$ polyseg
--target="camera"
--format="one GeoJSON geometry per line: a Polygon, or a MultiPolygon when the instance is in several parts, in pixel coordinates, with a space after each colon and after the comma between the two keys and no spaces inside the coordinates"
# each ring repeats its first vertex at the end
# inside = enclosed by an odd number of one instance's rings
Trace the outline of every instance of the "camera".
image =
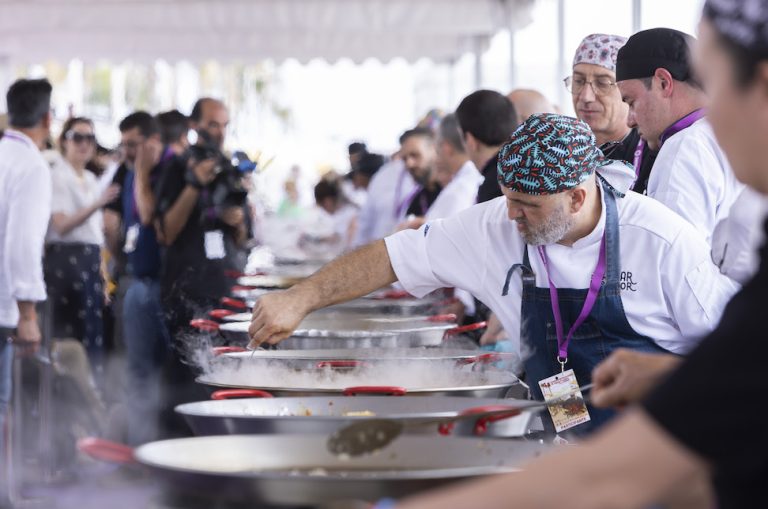
{"type": "MultiPolygon", "coordinates": [[[[236,151],[231,158],[223,153],[205,131],[197,131],[197,143],[190,145],[185,157],[190,174],[192,165],[204,160],[211,159],[215,161],[214,171],[216,176],[208,186],[211,205],[217,213],[224,209],[232,207],[243,207],[246,203],[248,193],[243,184],[242,177],[256,170],[257,166],[243,151],[236,151]]],[[[204,213],[203,221],[207,221],[207,214],[204,213]]],[[[192,174],[189,178],[196,178],[192,174]]]]}

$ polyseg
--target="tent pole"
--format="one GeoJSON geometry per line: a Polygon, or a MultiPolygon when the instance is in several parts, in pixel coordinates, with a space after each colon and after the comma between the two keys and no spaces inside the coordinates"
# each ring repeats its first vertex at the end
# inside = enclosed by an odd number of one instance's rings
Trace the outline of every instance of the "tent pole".
{"type": "Polygon", "coordinates": [[[642,24],[642,0],[632,0],[632,33],[635,33],[641,30],[642,24]]]}
{"type": "Polygon", "coordinates": [[[482,67],[483,45],[483,36],[475,36],[474,41],[475,45],[474,50],[475,55],[474,76],[474,80],[475,90],[478,90],[482,88],[483,76],[482,67]]]}

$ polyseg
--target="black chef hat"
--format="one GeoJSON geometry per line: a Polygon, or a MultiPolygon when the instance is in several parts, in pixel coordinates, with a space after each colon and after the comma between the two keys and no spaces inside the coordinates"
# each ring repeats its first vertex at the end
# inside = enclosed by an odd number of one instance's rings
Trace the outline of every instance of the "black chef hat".
{"type": "Polygon", "coordinates": [[[616,81],[620,81],[632,79],[640,79],[653,76],[657,68],[666,69],[676,81],[685,81],[692,77],[692,72],[690,66],[690,48],[695,39],[691,36],[679,31],[667,28],[656,28],[638,32],[630,37],[622,48],[618,50],[616,69],[616,81]]]}

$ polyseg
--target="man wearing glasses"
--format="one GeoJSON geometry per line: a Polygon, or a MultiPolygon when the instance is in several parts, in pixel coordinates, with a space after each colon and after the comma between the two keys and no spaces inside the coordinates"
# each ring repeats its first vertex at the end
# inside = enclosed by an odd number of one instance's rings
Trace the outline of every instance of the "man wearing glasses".
{"type": "Polygon", "coordinates": [[[628,107],[623,101],[616,82],[616,61],[618,50],[625,44],[627,39],[618,35],[602,34],[591,34],[584,38],[574,54],[572,75],[564,79],[565,85],[572,95],[574,109],[578,118],[588,124],[595,135],[598,145],[607,158],[626,161],[634,166],[637,177],[633,190],[645,194],[648,179],[656,157],[656,151],[643,146],[639,131],[628,126],[628,107]]]}

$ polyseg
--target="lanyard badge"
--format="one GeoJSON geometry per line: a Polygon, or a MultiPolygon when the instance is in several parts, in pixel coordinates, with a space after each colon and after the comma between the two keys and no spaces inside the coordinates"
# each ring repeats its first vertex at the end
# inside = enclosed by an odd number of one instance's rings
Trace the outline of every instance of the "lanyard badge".
{"type": "Polygon", "coordinates": [[[557,288],[552,281],[549,269],[549,262],[544,245],[538,247],[538,252],[546,271],[550,292],[550,298],[555,324],[558,346],[558,355],[557,359],[561,366],[561,372],[565,370],[565,364],[567,363],[568,347],[575,332],[583,323],[592,311],[597,299],[606,269],[605,233],[603,233],[599,249],[599,256],[597,265],[592,275],[588,292],[580,314],[569,330],[566,337],[563,332],[563,323],[559,305],[559,300],[557,288]]]}
{"type": "Polygon", "coordinates": [[[545,401],[561,398],[565,395],[574,394],[564,402],[548,408],[557,432],[561,432],[590,420],[589,413],[578,390],[579,384],[573,369],[565,370],[565,366],[568,360],[568,347],[576,330],[582,325],[593,309],[599,293],[606,270],[606,258],[605,233],[603,233],[599,249],[599,255],[597,265],[590,280],[590,285],[581,312],[565,336],[564,332],[557,288],[552,281],[549,269],[549,262],[544,245],[538,247],[538,252],[546,271],[550,292],[550,299],[553,313],[558,344],[558,351],[557,360],[561,367],[562,372],[538,382],[545,401]]]}

